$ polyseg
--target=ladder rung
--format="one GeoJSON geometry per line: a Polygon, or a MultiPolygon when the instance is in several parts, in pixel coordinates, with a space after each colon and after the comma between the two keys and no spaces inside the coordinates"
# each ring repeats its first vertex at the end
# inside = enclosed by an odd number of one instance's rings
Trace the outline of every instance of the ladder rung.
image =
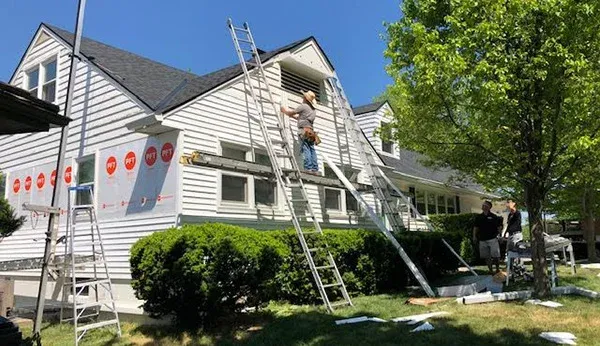
{"type": "Polygon", "coordinates": [[[342,283],[338,282],[337,283],[327,284],[323,285],[323,288],[327,288],[339,286],[342,286],[342,283]]]}
{"type": "Polygon", "coordinates": [[[76,309],[84,309],[92,307],[100,307],[104,305],[112,304],[114,302],[111,300],[103,300],[99,301],[95,301],[78,304],[76,304],[76,309]]]}
{"type": "Polygon", "coordinates": [[[243,49],[240,48],[240,51],[244,53],[250,54],[254,54],[254,52],[252,51],[247,50],[243,49]]]}
{"type": "Polygon", "coordinates": [[[302,185],[298,183],[290,183],[292,184],[287,184],[286,187],[291,188],[298,188],[302,187],[302,185]]]}
{"type": "Polygon", "coordinates": [[[327,269],[331,269],[336,267],[332,265],[326,265],[324,266],[318,266],[314,268],[318,270],[327,269]]]}
{"type": "Polygon", "coordinates": [[[252,44],[254,43],[248,40],[244,39],[238,37],[237,39],[239,42],[250,43],[248,44],[252,44]]]}
{"type": "Polygon", "coordinates": [[[291,202],[307,202],[307,200],[303,198],[298,198],[300,199],[291,199],[291,202]]]}
{"type": "Polygon", "coordinates": [[[284,158],[292,159],[293,157],[292,155],[284,154],[277,154],[277,157],[284,158]]]}
{"type": "Polygon", "coordinates": [[[267,128],[267,130],[271,130],[282,131],[283,129],[279,126],[266,126],[267,128]]]}
{"type": "Polygon", "coordinates": [[[310,234],[322,234],[322,232],[316,231],[309,231],[305,232],[303,232],[301,233],[305,235],[310,234]]]}
{"type": "Polygon", "coordinates": [[[246,61],[245,64],[256,67],[258,66],[258,64],[254,62],[246,61]]]}
{"type": "Polygon", "coordinates": [[[338,301],[340,302],[331,303],[330,306],[333,307],[338,306],[351,305],[351,303],[347,301],[338,301]]]}
{"type": "Polygon", "coordinates": [[[275,145],[286,145],[289,143],[285,141],[284,140],[272,139],[271,142],[275,145]]]}
{"type": "Polygon", "coordinates": [[[231,28],[237,31],[248,32],[249,32],[248,30],[244,28],[236,27],[232,25],[231,28]]]}
{"type": "Polygon", "coordinates": [[[115,324],[119,323],[118,319],[112,319],[114,320],[110,320],[93,323],[80,326],[77,327],[76,331],[79,332],[86,331],[92,329],[98,328],[115,324]]]}
{"type": "Polygon", "coordinates": [[[311,252],[316,252],[320,250],[322,250],[322,248],[309,248],[308,251],[311,252]]]}
{"type": "MultiPolygon", "coordinates": [[[[97,280],[90,280],[79,282],[74,285],[75,288],[79,288],[92,285],[101,284],[110,283],[110,279],[101,279],[97,280]]],[[[64,286],[72,286],[72,282],[69,281],[64,283],[64,286]]]]}

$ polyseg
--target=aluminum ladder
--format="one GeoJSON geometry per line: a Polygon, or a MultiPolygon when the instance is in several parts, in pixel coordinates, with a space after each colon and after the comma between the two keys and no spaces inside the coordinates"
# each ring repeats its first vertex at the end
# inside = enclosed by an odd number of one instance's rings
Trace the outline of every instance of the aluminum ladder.
{"type": "Polygon", "coordinates": [[[112,283],[106,260],[105,252],[94,206],[92,186],[76,186],[68,188],[68,210],[66,230],[65,254],[64,258],[70,258],[64,270],[64,283],[62,289],[62,301],[60,315],[61,322],[72,321],[74,325],[75,345],[78,345],[83,336],[90,330],[107,326],[116,325],[118,337],[122,335],[113,293],[112,283]],[[104,306],[111,318],[105,320],[99,320],[100,310],[104,306]],[[84,256],[91,260],[82,263],[76,259],[84,256]],[[71,315],[67,317],[68,311],[71,310],[71,315]],[[72,301],[68,302],[71,294],[72,301]],[[84,200],[82,204],[77,203],[84,200]],[[86,291],[88,295],[85,300],[86,291]]]}
{"type": "MultiPolygon", "coordinates": [[[[434,292],[428,283],[425,277],[393,236],[391,231],[403,231],[407,228],[403,225],[403,208],[408,207],[409,212],[411,211],[431,229],[431,224],[420,215],[409,200],[389,179],[381,169],[375,152],[360,127],[349,103],[337,78],[330,77],[326,80],[331,88],[334,101],[338,111],[342,116],[346,130],[348,131],[371,183],[375,197],[381,204],[382,213],[389,224],[389,228],[366,204],[366,209],[372,219],[388,239],[392,242],[420,285],[429,296],[435,296],[434,292]],[[398,197],[404,201],[403,205],[398,205],[398,197]]],[[[343,183],[345,178],[341,172],[326,156],[322,155],[327,163],[338,176],[343,183]]],[[[443,242],[458,259],[476,275],[474,271],[454,250],[444,239],[443,242]]],[[[364,204],[364,200],[350,183],[347,188],[360,203],[364,204]]],[[[410,223],[411,214],[407,217],[410,223]]]]}
{"type": "Polygon", "coordinates": [[[318,290],[324,304],[330,313],[337,306],[352,306],[351,300],[334,259],[325,241],[323,232],[309,201],[309,196],[302,178],[301,172],[293,153],[292,140],[287,134],[279,108],[275,102],[265,70],[248,24],[244,23],[243,27],[234,26],[232,20],[228,19],[228,26],[245,78],[246,87],[252,99],[254,108],[259,117],[249,116],[258,123],[264,140],[266,149],[279,187],[285,197],[286,204],[291,214],[291,219],[318,290]],[[304,230],[299,219],[304,217],[308,222],[312,222],[313,229],[304,230]],[[300,197],[294,198],[287,193],[287,189],[296,189],[300,191],[300,197]],[[270,105],[272,113],[267,113],[261,105],[263,101],[270,105]],[[301,215],[296,208],[304,210],[306,215],[301,215]],[[278,159],[289,162],[289,165],[281,164],[278,159]],[[329,299],[335,295],[337,301],[329,299]],[[268,121],[275,126],[268,126],[268,121]]]}

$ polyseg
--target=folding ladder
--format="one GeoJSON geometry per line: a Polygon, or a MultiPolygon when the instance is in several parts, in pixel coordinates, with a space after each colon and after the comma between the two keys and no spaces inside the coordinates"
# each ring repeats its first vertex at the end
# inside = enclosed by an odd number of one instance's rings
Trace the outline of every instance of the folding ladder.
{"type": "Polygon", "coordinates": [[[105,252],[94,206],[92,186],[78,186],[69,188],[65,249],[65,259],[71,257],[64,269],[64,282],[62,292],[62,301],[60,315],[61,322],[68,321],[73,321],[75,332],[75,346],[89,330],[116,324],[118,336],[122,335],[114,298],[111,279],[106,260],[105,252]],[[111,318],[105,320],[99,320],[100,310],[104,306],[111,318]],[[83,256],[90,259],[86,262],[77,261],[83,256]],[[85,200],[84,204],[78,204],[79,200],[85,200]],[[69,303],[69,295],[72,295],[72,302],[69,303]],[[67,318],[69,309],[72,313],[67,318]],[[90,323],[93,318],[97,320],[90,323]],[[86,292],[88,296],[85,300],[86,292]]]}
{"type": "Polygon", "coordinates": [[[250,116],[259,125],[276,180],[285,198],[286,203],[291,215],[291,219],[320,295],[327,310],[331,312],[335,306],[353,305],[334,259],[329,250],[319,223],[316,218],[297,162],[294,156],[292,140],[288,135],[281,117],[279,108],[274,99],[267,76],[248,24],[244,23],[243,27],[235,27],[229,18],[228,26],[245,78],[246,87],[250,94],[258,117],[250,116]],[[305,231],[300,224],[300,217],[312,223],[314,229],[305,231]],[[288,193],[287,189],[296,189],[300,191],[300,198],[293,198],[288,193]],[[263,100],[273,108],[266,111],[262,106],[263,100]],[[341,293],[341,300],[332,301],[335,292],[335,298],[341,293]],[[279,159],[289,162],[289,165],[281,164],[279,159]],[[300,211],[305,211],[305,215],[301,215],[300,211]],[[327,288],[333,291],[328,293],[327,288]]]}
{"type": "MultiPolygon", "coordinates": [[[[336,77],[329,77],[327,81],[332,91],[334,103],[343,119],[346,131],[348,131],[371,183],[375,197],[381,204],[382,213],[389,224],[389,228],[374,212],[370,213],[370,207],[367,206],[369,214],[378,227],[395,246],[411,271],[428,295],[433,296],[435,295],[424,276],[408,256],[390,232],[395,231],[403,231],[407,228],[403,225],[403,213],[408,212],[407,218],[409,223],[412,216],[426,225],[428,230],[433,230],[431,225],[414,207],[408,198],[391,181],[380,168],[377,155],[361,129],[339,82],[336,77]],[[402,200],[402,204],[398,205],[398,198],[402,200]],[[410,215],[411,211],[414,216],[410,215]]],[[[322,155],[341,181],[346,180],[344,175],[326,156],[322,155]]],[[[454,250],[446,241],[442,239],[444,243],[454,255],[476,275],[474,271],[454,250]]],[[[351,184],[346,186],[360,203],[364,205],[364,200],[351,184]]]]}

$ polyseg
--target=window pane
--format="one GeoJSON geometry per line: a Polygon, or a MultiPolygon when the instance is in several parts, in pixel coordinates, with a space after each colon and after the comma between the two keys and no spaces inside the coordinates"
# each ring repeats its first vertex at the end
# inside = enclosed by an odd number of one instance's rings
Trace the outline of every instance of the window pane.
{"type": "Polygon", "coordinates": [[[325,205],[326,209],[342,210],[341,209],[341,201],[340,203],[341,195],[341,191],[339,190],[329,189],[325,189],[325,205]]]}
{"type": "Polygon", "coordinates": [[[447,213],[450,214],[454,214],[455,212],[454,202],[454,198],[452,197],[447,197],[447,213]]]}
{"type": "Polygon", "coordinates": [[[424,215],[426,214],[425,199],[425,193],[421,191],[417,191],[416,196],[416,206],[417,210],[420,214],[424,215]]]}
{"type": "Polygon", "coordinates": [[[260,153],[256,153],[255,151],[255,163],[263,165],[271,166],[271,162],[269,156],[266,154],[260,153]]]}
{"type": "Polygon", "coordinates": [[[382,150],[385,152],[389,153],[393,153],[393,144],[392,142],[382,141],[382,150]]]}
{"type": "Polygon", "coordinates": [[[254,182],[255,184],[255,200],[257,204],[274,205],[275,203],[276,188],[277,186],[276,182],[273,182],[265,179],[261,179],[255,178],[254,182]]]}
{"type": "Polygon", "coordinates": [[[38,88],[35,88],[30,90],[30,94],[35,97],[39,96],[37,95],[38,91],[38,88]]]}
{"type": "Polygon", "coordinates": [[[91,157],[78,162],[78,171],[77,180],[78,184],[89,184],[94,182],[95,165],[95,161],[94,157],[91,157]]]}
{"type": "Polygon", "coordinates": [[[55,91],[56,81],[53,81],[49,83],[44,85],[42,91],[42,99],[49,102],[53,102],[55,101],[55,97],[56,89],[55,91]]]}
{"type": "Polygon", "coordinates": [[[438,213],[443,214],[447,213],[446,212],[445,200],[445,196],[441,195],[438,195],[437,200],[439,201],[437,202],[438,208],[438,213]]]}
{"type": "Polygon", "coordinates": [[[247,177],[240,177],[234,176],[222,175],[222,200],[228,201],[247,202],[246,196],[247,182],[247,177]]]}
{"type": "Polygon", "coordinates": [[[56,77],[56,60],[54,60],[44,65],[45,75],[44,82],[47,82],[55,79],[56,77]]]}
{"type": "Polygon", "coordinates": [[[346,191],[346,210],[349,211],[358,211],[358,202],[354,196],[348,191],[346,191]]]}
{"type": "Polygon", "coordinates": [[[427,196],[427,210],[428,214],[435,214],[437,213],[436,206],[436,198],[435,194],[431,193],[428,193],[427,196]]]}
{"type": "MultiPolygon", "coordinates": [[[[82,190],[84,191],[77,191],[76,194],[76,204],[79,205],[89,205],[93,204],[92,195],[94,191],[93,189],[92,194],[87,190],[82,190]]],[[[89,183],[91,184],[86,184],[84,185],[89,185],[93,188],[93,184],[89,183]]]]}
{"type": "Polygon", "coordinates": [[[327,178],[337,179],[337,175],[335,173],[329,166],[325,166],[324,171],[324,176],[327,178]]]}
{"type": "Polygon", "coordinates": [[[28,90],[30,90],[37,87],[38,85],[39,73],[39,69],[35,68],[37,69],[31,71],[27,73],[28,86],[28,90]]]}
{"type": "Polygon", "coordinates": [[[226,147],[222,147],[222,156],[227,158],[244,161],[246,160],[246,150],[236,148],[226,147]]]}

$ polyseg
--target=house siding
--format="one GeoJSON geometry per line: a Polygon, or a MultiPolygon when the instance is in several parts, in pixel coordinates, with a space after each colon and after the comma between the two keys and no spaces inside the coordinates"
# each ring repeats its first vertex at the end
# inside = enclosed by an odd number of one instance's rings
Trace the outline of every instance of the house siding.
{"type": "MultiPolygon", "coordinates": [[[[149,136],[127,130],[125,124],[146,116],[145,111],[129,96],[123,93],[113,81],[107,79],[94,67],[89,66],[86,62],[79,62],[75,81],[71,119],[66,153],[67,165],[73,164],[73,177],[76,177],[76,167],[74,159],[96,153],[95,186],[99,183],[99,176],[104,170],[104,163],[98,162],[101,150],[135,141],[146,140],[149,136]]],[[[99,215],[99,221],[110,274],[116,280],[126,280],[127,283],[117,284],[117,291],[123,292],[124,300],[117,297],[117,306],[130,306],[133,294],[128,282],[131,278],[129,266],[129,249],[139,238],[176,225],[177,212],[166,214],[147,213],[127,217],[123,219],[103,218],[99,215]]],[[[61,130],[52,128],[49,132],[0,136],[0,170],[7,175],[7,182],[11,182],[11,173],[40,166],[49,167],[56,163],[61,130]]],[[[51,35],[50,39],[31,47],[10,84],[24,88],[25,71],[48,58],[57,57],[57,70],[56,103],[60,108],[60,112],[64,113],[70,63],[70,49],[51,35]]],[[[36,227],[28,220],[22,228],[11,236],[2,240],[0,244],[0,261],[5,261],[42,256],[44,247],[44,233],[47,227],[47,218],[41,216],[36,227]]],[[[9,276],[17,279],[17,287],[28,287],[14,293],[28,295],[36,291],[39,270],[12,272],[1,272],[0,276],[9,276]]],[[[59,234],[64,234],[65,217],[62,216],[59,234]]],[[[66,191],[61,191],[61,201],[66,201],[66,191]]],[[[61,243],[57,247],[59,254],[64,251],[61,243]]],[[[11,192],[9,188],[12,184],[7,183],[6,193],[11,192]]],[[[20,211],[21,206],[15,205],[16,209],[20,211]]],[[[29,213],[21,212],[29,217],[29,213]]],[[[136,308],[131,308],[136,311],[141,312],[136,308]]]]}

